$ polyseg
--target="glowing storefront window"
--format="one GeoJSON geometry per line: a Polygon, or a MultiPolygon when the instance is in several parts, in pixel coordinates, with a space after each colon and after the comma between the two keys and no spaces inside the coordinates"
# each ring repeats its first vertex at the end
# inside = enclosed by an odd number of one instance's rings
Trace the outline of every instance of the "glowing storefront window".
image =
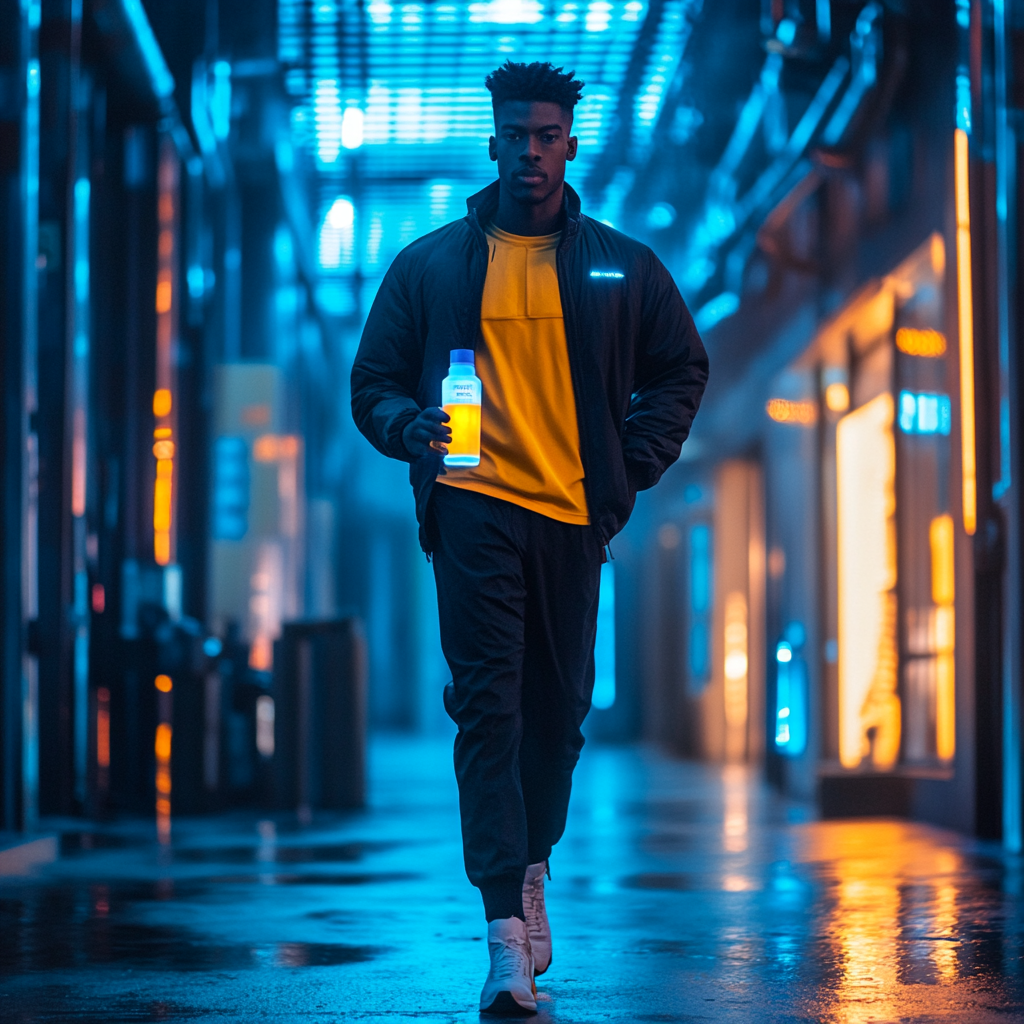
{"type": "Polygon", "coordinates": [[[901,707],[897,692],[895,471],[894,406],[892,396],[884,393],[840,419],[836,429],[839,622],[839,755],[843,767],[855,768],[868,756],[877,768],[889,768],[895,763],[900,747],[901,707]]]}

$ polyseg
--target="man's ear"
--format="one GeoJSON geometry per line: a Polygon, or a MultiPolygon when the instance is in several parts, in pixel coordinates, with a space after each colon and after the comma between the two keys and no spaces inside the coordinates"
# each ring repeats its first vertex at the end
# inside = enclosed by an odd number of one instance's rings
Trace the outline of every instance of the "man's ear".
{"type": "Polygon", "coordinates": [[[497,161],[496,137],[491,136],[488,143],[489,149],[489,157],[491,161],[497,161]]]}
{"type": "Polygon", "coordinates": [[[568,140],[567,145],[567,152],[566,159],[570,161],[574,160],[577,154],[578,138],[572,135],[568,140]]]}

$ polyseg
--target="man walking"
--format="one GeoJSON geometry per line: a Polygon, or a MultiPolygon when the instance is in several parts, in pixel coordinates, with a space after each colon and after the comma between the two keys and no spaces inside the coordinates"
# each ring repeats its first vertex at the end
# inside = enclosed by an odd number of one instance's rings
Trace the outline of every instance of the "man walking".
{"type": "Polygon", "coordinates": [[[627,522],[638,490],[652,487],[680,454],[707,380],[708,360],[686,306],[667,271],[647,247],[582,214],[577,194],[563,180],[578,147],[570,128],[583,83],[548,63],[506,64],[487,77],[496,123],[489,150],[500,179],[468,200],[468,215],[410,244],[391,265],[370,311],[352,373],[352,412],[361,432],[385,455],[409,462],[422,547],[433,556],[444,653],[453,677],[445,692],[445,707],[458,726],[455,750],[466,871],[483,896],[491,966],[479,1004],[483,1012],[521,1016],[536,1012],[534,976],[547,970],[553,954],[543,894],[548,858],[564,830],[573,772],[584,741],[580,729],[591,702],[600,569],[608,542],[627,522]],[[452,349],[473,349],[483,392],[481,456],[478,467],[444,469],[449,417],[438,407],[452,349]]]}

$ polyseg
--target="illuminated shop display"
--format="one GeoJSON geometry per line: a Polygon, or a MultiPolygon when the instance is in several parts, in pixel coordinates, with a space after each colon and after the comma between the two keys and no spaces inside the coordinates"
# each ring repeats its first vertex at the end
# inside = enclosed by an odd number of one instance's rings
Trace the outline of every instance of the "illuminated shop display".
{"type": "MultiPolygon", "coordinates": [[[[813,731],[807,724],[817,671],[828,723],[823,756],[842,770],[898,771],[908,768],[947,772],[956,752],[956,507],[963,492],[956,470],[958,354],[943,334],[946,258],[944,240],[935,234],[885,278],[870,282],[820,330],[813,344],[779,382],[791,389],[797,380],[819,382],[823,423],[810,417],[814,402],[771,399],[766,412],[787,429],[778,437],[797,438],[797,428],[816,421],[820,471],[824,590],[816,624],[822,638],[820,671],[785,629],[775,644],[774,744],[779,753],[791,756],[803,749],[813,731]]],[[[780,548],[776,578],[785,574],[786,552],[780,548]]]]}
{"type": "Polygon", "coordinates": [[[890,768],[899,754],[901,705],[897,692],[897,643],[895,455],[892,396],[883,393],[841,419],[836,431],[839,640],[839,756],[843,767],[855,767],[868,757],[876,767],[890,768]]]}

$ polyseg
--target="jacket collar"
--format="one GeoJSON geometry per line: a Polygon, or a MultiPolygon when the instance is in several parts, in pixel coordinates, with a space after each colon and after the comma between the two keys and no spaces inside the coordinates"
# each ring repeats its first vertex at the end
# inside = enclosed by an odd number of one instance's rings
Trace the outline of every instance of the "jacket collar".
{"type": "MultiPolygon", "coordinates": [[[[467,219],[481,228],[492,220],[498,206],[499,181],[495,181],[467,199],[467,219]]],[[[563,243],[576,234],[581,216],[581,200],[575,190],[566,181],[563,191],[563,211],[566,217],[566,226],[563,243]]]]}

